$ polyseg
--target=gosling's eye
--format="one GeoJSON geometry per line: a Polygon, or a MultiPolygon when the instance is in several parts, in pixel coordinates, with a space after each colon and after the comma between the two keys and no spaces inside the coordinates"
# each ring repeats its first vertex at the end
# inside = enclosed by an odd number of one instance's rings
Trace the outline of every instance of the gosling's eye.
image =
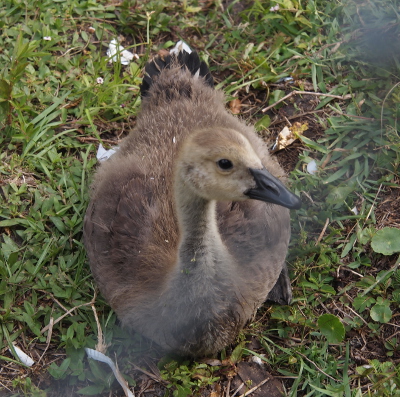
{"type": "Polygon", "coordinates": [[[230,160],[226,159],[222,159],[218,161],[217,160],[217,164],[221,170],[229,170],[233,168],[233,164],[230,160]]]}

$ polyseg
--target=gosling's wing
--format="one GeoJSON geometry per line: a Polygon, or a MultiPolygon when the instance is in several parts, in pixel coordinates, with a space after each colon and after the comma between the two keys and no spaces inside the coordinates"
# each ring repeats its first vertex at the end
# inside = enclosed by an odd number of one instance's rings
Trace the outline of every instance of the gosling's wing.
{"type": "MultiPolygon", "coordinates": [[[[96,176],[95,187],[90,204],[87,210],[84,222],[84,239],[92,271],[101,291],[114,308],[124,304],[125,294],[130,294],[131,303],[136,291],[138,295],[146,295],[146,285],[153,287],[163,281],[159,278],[165,273],[160,270],[160,266],[167,266],[171,262],[169,247],[166,242],[160,243],[161,237],[166,232],[159,223],[160,213],[165,210],[158,192],[161,188],[155,179],[142,173],[138,169],[134,169],[130,162],[119,159],[117,168],[115,164],[105,164],[96,176]],[[163,261],[159,258],[161,254],[163,261]]],[[[170,235],[169,239],[172,243],[174,239],[170,235]]]]}
{"type": "MultiPolygon", "coordinates": [[[[251,200],[240,202],[225,203],[221,202],[217,204],[219,228],[224,240],[231,250],[239,260],[248,261],[254,256],[265,254],[267,260],[272,260],[276,253],[280,257],[286,256],[290,233],[290,223],[289,210],[278,205],[265,203],[260,201],[251,200]]],[[[279,263],[276,267],[282,267],[279,263]]]]}
{"type": "Polygon", "coordinates": [[[285,262],[290,236],[290,223],[289,210],[280,206],[253,200],[243,202],[229,203],[219,203],[218,214],[219,227],[224,242],[237,262],[239,271],[243,273],[245,288],[259,290],[259,294],[278,303],[289,303],[291,299],[291,287],[285,262]]]}
{"type": "Polygon", "coordinates": [[[135,260],[136,249],[141,247],[141,240],[150,238],[151,217],[146,215],[151,207],[152,194],[147,185],[144,175],[133,174],[129,179],[124,178],[122,169],[120,176],[111,170],[109,174],[105,172],[97,176],[96,186],[84,220],[84,239],[92,269],[101,283],[101,278],[106,278],[110,271],[112,262],[118,269],[115,274],[122,275],[128,259],[135,260]]]}

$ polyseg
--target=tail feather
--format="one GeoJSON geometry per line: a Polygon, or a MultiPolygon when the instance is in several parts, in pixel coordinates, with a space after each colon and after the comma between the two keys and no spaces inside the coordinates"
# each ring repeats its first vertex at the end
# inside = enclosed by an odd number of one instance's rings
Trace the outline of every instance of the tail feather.
{"type": "Polygon", "coordinates": [[[197,52],[193,51],[189,53],[183,50],[176,54],[171,54],[163,58],[159,56],[156,57],[145,66],[145,74],[140,88],[142,97],[146,96],[155,78],[160,74],[163,69],[169,69],[173,67],[181,67],[181,69],[186,69],[190,71],[193,76],[198,76],[203,78],[206,85],[213,87],[214,83],[213,79],[206,63],[199,58],[197,52]]]}
{"type": "Polygon", "coordinates": [[[275,285],[269,293],[267,299],[267,300],[283,305],[289,305],[292,300],[292,292],[288,269],[285,263],[277,281],[275,285]]]}

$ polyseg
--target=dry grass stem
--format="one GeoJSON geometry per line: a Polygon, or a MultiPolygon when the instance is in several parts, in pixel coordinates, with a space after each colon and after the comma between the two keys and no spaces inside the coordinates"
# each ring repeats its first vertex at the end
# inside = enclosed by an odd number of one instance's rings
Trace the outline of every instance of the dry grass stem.
{"type": "MultiPolygon", "coordinates": [[[[87,306],[91,306],[94,302],[95,298],[95,295],[93,299],[91,302],[90,302],[78,305],[73,308],[69,310],[61,316],[59,317],[55,320],[54,321],[51,326],[52,327],[64,318],[70,314],[75,310],[81,307],[87,306]]],[[[46,326],[40,331],[42,334],[50,329],[50,326],[51,320],[47,326],[46,326]]]]}
{"type": "Polygon", "coordinates": [[[252,388],[246,392],[239,396],[240,397],[245,397],[250,395],[251,394],[267,382],[271,380],[271,379],[272,378],[268,377],[265,379],[257,385],[252,388]]]}
{"type": "Polygon", "coordinates": [[[317,240],[316,239],[315,245],[318,245],[321,241],[329,224],[329,218],[327,218],[324,226],[317,240]]]}
{"type": "Polygon", "coordinates": [[[292,92],[288,94],[273,104],[261,110],[264,112],[264,113],[269,110],[273,108],[278,104],[286,100],[295,95],[305,95],[322,96],[329,97],[342,100],[346,100],[352,98],[352,94],[349,94],[342,96],[328,94],[311,92],[307,91],[292,91],[292,92]]]}

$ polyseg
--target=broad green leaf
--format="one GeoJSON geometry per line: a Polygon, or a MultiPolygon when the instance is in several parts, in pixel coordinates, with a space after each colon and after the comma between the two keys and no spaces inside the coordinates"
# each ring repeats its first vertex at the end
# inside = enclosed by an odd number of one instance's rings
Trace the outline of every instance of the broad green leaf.
{"type": "Polygon", "coordinates": [[[320,291],[327,294],[336,295],[336,290],[331,286],[327,284],[325,284],[320,287],[320,291]]]}
{"type": "Polygon", "coordinates": [[[303,135],[299,137],[308,147],[322,153],[326,154],[328,151],[328,149],[324,146],[319,144],[308,138],[303,135]]]}
{"type": "Polygon", "coordinates": [[[312,24],[303,16],[301,15],[297,17],[296,16],[295,21],[307,26],[311,28],[312,26],[312,24]]]}
{"type": "Polygon", "coordinates": [[[285,96],[285,92],[282,90],[274,90],[269,100],[269,105],[271,105],[283,98],[285,96]]]}
{"type": "Polygon", "coordinates": [[[279,35],[277,35],[274,42],[272,43],[271,48],[271,53],[281,48],[284,43],[285,38],[283,36],[279,35]]]}
{"type": "Polygon", "coordinates": [[[328,195],[326,199],[326,202],[332,205],[335,204],[343,203],[351,192],[355,190],[353,186],[337,186],[332,189],[328,195]]]}
{"type": "Polygon", "coordinates": [[[41,335],[39,324],[40,323],[35,322],[31,315],[25,312],[21,314],[25,322],[29,327],[34,334],[36,334],[36,336],[40,337],[41,335]]]}
{"type": "Polygon", "coordinates": [[[376,304],[371,308],[370,315],[373,320],[382,323],[387,323],[391,320],[392,316],[392,311],[389,306],[389,302],[387,301],[382,301],[382,303],[378,303],[376,304]]]}
{"type": "Polygon", "coordinates": [[[6,100],[8,100],[9,99],[11,95],[12,89],[11,85],[5,80],[4,79],[0,79],[0,98],[6,100]]]}
{"type": "Polygon", "coordinates": [[[255,123],[255,127],[257,131],[260,131],[268,128],[270,124],[270,119],[269,115],[265,115],[255,123]]]}
{"type": "Polygon", "coordinates": [[[51,216],[50,217],[50,218],[54,224],[61,233],[66,234],[67,232],[67,231],[63,222],[59,217],[51,216]]]}
{"type": "Polygon", "coordinates": [[[393,253],[400,252],[400,229],[388,227],[385,227],[377,232],[372,238],[371,246],[375,252],[380,253],[384,255],[392,255],[393,253]]]}
{"type": "Polygon", "coordinates": [[[35,310],[29,301],[25,300],[24,303],[24,307],[26,311],[27,314],[31,317],[33,317],[35,313],[35,310]]]}
{"type": "Polygon", "coordinates": [[[1,244],[1,249],[2,253],[7,260],[8,260],[11,254],[20,250],[20,248],[10,237],[5,234],[4,233],[2,237],[4,241],[5,242],[1,244]]]}
{"type": "Polygon", "coordinates": [[[330,314],[324,314],[319,317],[318,321],[318,325],[322,334],[326,337],[329,343],[339,343],[343,341],[345,334],[345,330],[343,325],[339,318],[334,315],[330,314]]]}
{"type": "Polygon", "coordinates": [[[348,243],[345,246],[342,252],[341,257],[342,258],[344,258],[352,249],[354,245],[355,241],[357,237],[356,233],[354,233],[350,238],[348,243]]]}
{"type": "Polygon", "coordinates": [[[314,389],[324,394],[319,394],[331,397],[342,397],[343,395],[343,387],[342,385],[338,386],[339,391],[333,390],[334,391],[328,390],[329,385],[326,386],[326,388],[319,387],[311,382],[310,383],[310,384],[313,388],[314,389]]]}
{"type": "Polygon", "coordinates": [[[52,283],[51,286],[52,291],[56,297],[63,298],[67,297],[66,296],[66,293],[65,288],[62,288],[57,285],[58,284],[52,283]]]}
{"type": "Polygon", "coordinates": [[[332,97],[324,97],[326,98],[322,99],[320,103],[316,106],[315,110],[318,110],[324,107],[330,102],[336,99],[332,97]]]}
{"type": "Polygon", "coordinates": [[[234,364],[240,361],[241,358],[243,353],[243,349],[245,344],[246,343],[242,342],[236,346],[231,355],[230,359],[233,364],[234,364]]]}
{"type": "Polygon", "coordinates": [[[324,181],[322,182],[325,184],[331,183],[342,177],[345,173],[349,170],[350,166],[348,163],[346,166],[344,166],[337,171],[333,174],[331,175],[324,181]]]}
{"type": "Polygon", "coordinates": [[[366,365],[364,366],[356,367],[356,370],[358,374],[362,376],[366,376],[374,371],[374,367],[370,365],[366,365]]]}
{"type": "Polygon", "coordinates": [[[63,379],[67,375],[67,371],[70,364],[71,359],[70,358],[66,358],[62,363],[59,367],[58,365],[53,362],[48,368],[48,372],[56,379],[63,379]]]}
{"type": "Polygon", "coordinates": [[[186,7],[185,11],[189,12],[196,13],[201,11],[201,7],[195,7],[190,6],[186,7]]]}
{"type": "Polygon", "coordinates": [[[368,307],[369,307],[376,302],[375,299],[369,296],[358,296],[354,299],[353,304],[354,307],[357,311],[362,312],[368,307]]]}

